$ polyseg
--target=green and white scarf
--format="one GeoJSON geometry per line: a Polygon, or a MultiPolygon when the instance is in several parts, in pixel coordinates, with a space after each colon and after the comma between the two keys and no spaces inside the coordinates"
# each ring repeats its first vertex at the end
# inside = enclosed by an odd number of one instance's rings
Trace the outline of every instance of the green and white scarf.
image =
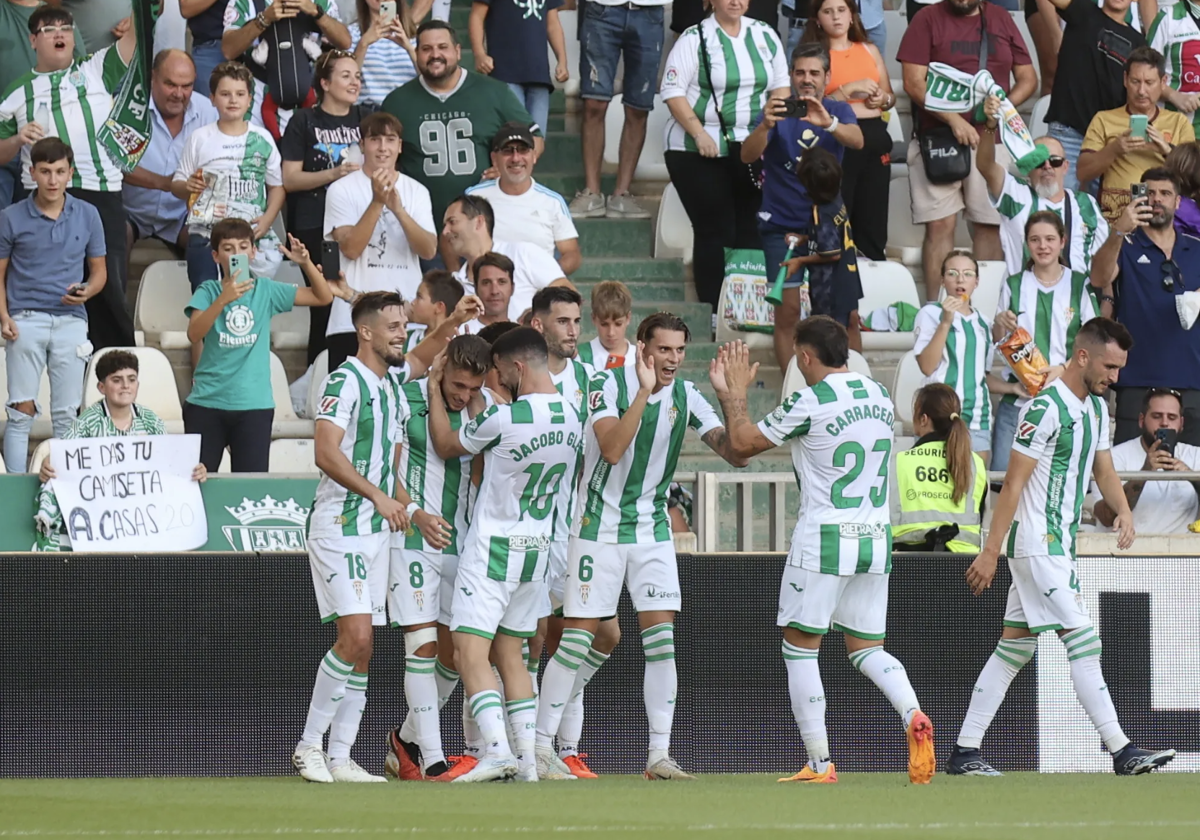
{"type": "Polygon", "coordinates": [[[137,43],[135,53],[115,98],[111,112],[97,133],[97,139],[116,165],[126,173],[133,171],[149,144],[152,128],[149,106],[149,87],[153,50],[154,28],[162,10],[162,0],[132,0],[133,24],[136,28],[137,43]]]}

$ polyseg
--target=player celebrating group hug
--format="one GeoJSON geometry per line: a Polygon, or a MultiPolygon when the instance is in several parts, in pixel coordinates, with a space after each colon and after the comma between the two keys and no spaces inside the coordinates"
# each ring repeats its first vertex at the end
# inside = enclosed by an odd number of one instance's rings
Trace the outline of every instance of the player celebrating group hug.
{"type": "MultiPolygon", "coordinates": [[[[794,330],[796,360],[808,385],[756,425],[747,416],[747,392],[758,371],[740,342],[722,347],[709,372],[726,424],[693,384],[679,377],[690,335],[683,320],[658,312],[639,324],[635,347],[610,328],[603,332],[608,369],[596,371],[577,358],[582,299],[571,287],[544,288],[533,297],[529,327],[492,323],[479,335],[452,336],[483,311],[479,299],[470,294],[406,356],[404,302],[387,292],[362,295],[352,307],[359,352],[326,378],[316,426],[317,465],[323,470],[309,527],[310,560],[321,619],[336,622],[337,641],[320,663],[305,728],[292,759],[304,779],[320,782],[382,782],[349,758],[365,703],[373,627],[390,621],[404,631],[407,717],[388,737],[387,769],[395,777],[460,782],[594,778],[577,751],[585,687],[617,644],[616,612],[623,585],[638,613],[645,664],[644,699],[649,726],[647,779],[692,779],[669,755],[677,683],[673,625],[682,600],[666,498],[688,428],[735,468],[766,450],[789,443],[803,496],[781,588],[778,618],[792,704],[809,761],[789,782],[835,783],[818,660],[821,639],[831,628],[842,631],[850,661],[891,701],[907,732],[910,780],[927,784],[935,773],[933,731],[902,666],[884,647],[891,548],[888,469],[893,446],[893,404],[882,384],[848,371],[848,335],[835,320],[811,317],[794,330]],[[464,757],[449,761],[441,745],[439,712],[461,680],[464,688],[464,757]],[[537,691],[536,664],[543,638],[551,659],[537,691]]],[[[1054,628],[1067,646],[1075,689],[1123,774],[1145,772],[1166,763],[1175,753],[1138,751],[1122,734],[1099,670],[1100,642],[1078,594],[1073,539],[1092,458],[1101,490],[1117,514],[1124,546],[1133,539],[1129,510],[1107,454],[1107,415],[1101,395],[1117,376],[1130,342],[1122,327],[1099,318],[1082,327],[1068,371],[1026,407],[1009,475],[989,541],[967,575],[977,594],[990,585],[1005,533],[1014,581],[1001,642],[979,679],[949,773],[996,774],[979,755],[980,740],[1016,671],[1033,656],[1035,633],[1054,628]],[[1063,593],[1057,600],[1038,601],[1046,589],[1063,593]]]]}

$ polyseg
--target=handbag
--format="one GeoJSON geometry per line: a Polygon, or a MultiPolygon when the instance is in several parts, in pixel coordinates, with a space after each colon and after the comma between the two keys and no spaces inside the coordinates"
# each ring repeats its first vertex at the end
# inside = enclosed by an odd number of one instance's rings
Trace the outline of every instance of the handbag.
{"type": "MultiPolygon", "coordinates": [[[[970,145],[958,142],[950,126],[942,123],[918,133],[918,142],[926,177],[931,184],[947,184],[959,182],[969,177],[972,164],[970,145]]],[[[980,7],[981,24],[980,31],[979,70],[985,69],[988,55],[988,35],[986,25],[986,10],[980,7]]]]}
{"type": "MultiPolygon", "coordinates": [[[[730,156],[736,155],[740,162],[740,141],[736,141],[726,126],[719,104],[721,100],[717,95],[712,82],[712,67],[703,30],[703,23],[700,23],[698,31],[701,48],[701,55],[708,84],[708,92],[714,105],[721,133],[727,144],[730,156]]],[[[757,190],[762,190],[762,164],[759,159],[749,164],[744,164],[751,182],[757,190]]]]}

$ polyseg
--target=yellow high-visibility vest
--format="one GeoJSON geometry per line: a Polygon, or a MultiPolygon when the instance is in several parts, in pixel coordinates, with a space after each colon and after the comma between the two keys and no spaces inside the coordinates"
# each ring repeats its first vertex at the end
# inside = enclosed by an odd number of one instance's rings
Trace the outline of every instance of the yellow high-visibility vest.
{"type": "Polygon", "coordinates": [[[981,547],[981,505],[987,490],[987,473],[981,457],[972,452],[970,492],[964,494],[957,504],[953,500],[953,481],[946,461],[944,441],[929,441],[896,455],[896,464],[891,476],[891,502],[893,543],[923,543],[928,532],[946,524],[958,525],[958,537],[946,544],[947,550],[958,553],[977,553],[981,547]]]}

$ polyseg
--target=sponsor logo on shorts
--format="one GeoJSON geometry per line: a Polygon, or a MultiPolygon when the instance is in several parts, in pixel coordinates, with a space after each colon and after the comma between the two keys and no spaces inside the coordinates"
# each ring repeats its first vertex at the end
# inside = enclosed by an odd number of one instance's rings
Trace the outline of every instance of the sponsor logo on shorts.
{"type": "Polygon", "coordinates": [[[474,593],[470,591],[463,585],[460,589],[467,597],[471,597],[474,593]]]}
{"type": "Polygon", "coordinates": [[[646,592],[646,597],[648,598],[664,600],[676,599],[680,598],[680,594],[678,591],[670,592],[659,590],[652,586],[648,586],[646,592]]]}
{"type": "Polygon", "coordinates": [[[880,523],[871,524],[865,523],[843,523],[839,525],[839,536],[846,538],[855,538],[868,537],[872,539],[886,539],[888,525],[880,523]]]}
{"type": "Polygon", "coordinates": [[[794,583],[790,583],[789,585],[797,592],[803,592],[804,590],[803,588],[798,586],[794,583]]]}
{"type": "Polygon", "coordinates": [[[327,579],[326,577],[326,583],[330,583],[331,582],[333,578],[337,576],[337,572],[333,572],[327,579]]]}
{"type": "Polygon", "coordinates": [[[1054,592],[1057,591],[1057,588],[1050,588],[1048,591],[1043,593],[1044,596],[1048,598],[1051,597],[1054,592]]]}
{"type": "Polygon", "coordinates": [[[396,582],[391,585],[389,589],[390,592],[394,592],[396,588],[400,585],[400,582],[396,582]]]}

